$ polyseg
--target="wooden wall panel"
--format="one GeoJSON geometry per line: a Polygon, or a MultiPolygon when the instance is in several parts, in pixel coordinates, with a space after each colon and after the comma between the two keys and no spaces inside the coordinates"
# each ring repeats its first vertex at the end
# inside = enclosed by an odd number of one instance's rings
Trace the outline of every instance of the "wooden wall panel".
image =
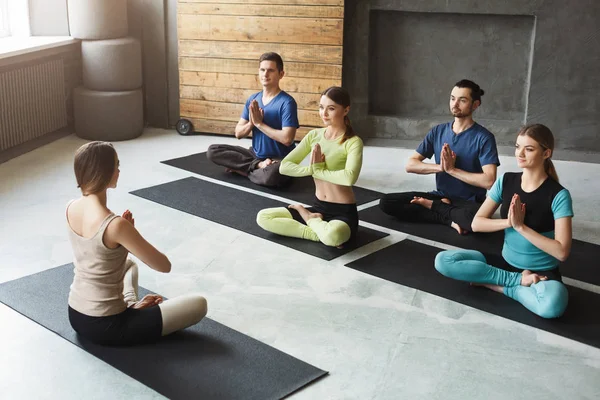
{"type": "Polygon", "coordinates": [[[302,62],[309,63],[316,62],[324,64],[335,64],[341,67],[342,61],[342,46],[319,46],[299,44],[266,43],[246,42],[210,41],[200,40],[180,40],[178,43],[180,57],[228,58],[251,60],[257,61],[262,53],[272,51],[284,56],[284,63],[293,62],[302,62]]]}
{"type": "Polygon", "coordinates": [[[217,2],[223,4],[259,4],[282,5],[319,5],[340,6],[344,6],[344,0],[217,0],[180,0],[180,3],[213,3],[217,2]]]}
{"type": "Polygon", "coordinates": [[[213,40],[294,43],[336,45],[342,45],[343,29],[342,20],[338,19],[267,17],[245,16],[197,15],[179,14],[178,29],[180,39],[190,39],[213,40]]]}
{"type": "MultiPolygon", "coordinates": [[[[213,87],[193,86],[181,85],[180,90],[180,94],[181,100],[186,99],[206,100],[210,101],[234,103],[245,104],[245,100],[258,91],[254,89],[247,89],[229,88],[225,89],[213,87]],[[239,100],[244,98],[243,103],[239,100]]],[[[320,93],[308,93],[288,92],[296,101],[299,109],[310,110],[317,110],[319,106],[320,93]]]]}
{"type": "Polygon", "coordinates": [[[313,6],[279,5],[275,7],[269,4],[226,4],[204,3],[181,3],[179,10],[180,14],[222,15],[247,16],[275,16],[298,17],[329,18],[343,18],[343,7],[313,6]]]}
{"type": "Polygon", "coordinates": [[[331,85],[341,86],[342,69],[344,0],[179,0],[177,16],[180,90],[180,113],[182,118],[191,119],[196,131],[232,135],[247,98],[262,89],[258,77],[258,59],[264,52],[273,51],[279,53],[284,61],[285,76],[280,83],[282,88],[296,99],[301,127],[296,138],[300,139],[310,130],[323,124],[318,113],[319,94],[331,85]]]}

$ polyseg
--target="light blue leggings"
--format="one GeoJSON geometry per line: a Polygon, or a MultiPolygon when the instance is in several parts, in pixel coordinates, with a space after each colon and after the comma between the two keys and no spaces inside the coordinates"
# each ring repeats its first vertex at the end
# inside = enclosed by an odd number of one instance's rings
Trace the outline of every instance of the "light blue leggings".
{"type": "Polygon", "coordinates": [[[566,286],[561,281],[541,281],[528,287],[520,285],[522,274],[518,272],[511,272],[489,265],[482,253],[472,250],[450,250],[440,252],[435,258],[435,269],[445,276],[453,279],[475,283],[498,285],[502,287],[505,295],[519,302],[529,310],[544,318],[557,318],[563,314],[568,304],[568,292],[566,286]]]}

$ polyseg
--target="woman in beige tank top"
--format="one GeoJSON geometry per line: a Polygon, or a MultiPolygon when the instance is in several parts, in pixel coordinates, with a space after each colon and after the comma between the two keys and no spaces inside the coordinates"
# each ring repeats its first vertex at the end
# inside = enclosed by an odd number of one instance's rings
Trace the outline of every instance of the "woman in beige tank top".
{"type": "Polygon", "coordinates": [[[82,197],[69,203],[66,213],[69,235],[74,254],[75,276],[69,295],[69,317],[72,327],[82,336],[96,343],[115,345],[128,345],[151,341],[197,323],[207,314],[207,304],[205,298],[194,293],[165,301],[159,295],[148,295],[139,301],[137,297],[137,265],[127,256],[130,252],[155,271],[167,273],[171,270],[171,264],[167,257],[144,239],[134,226],[135,222],[132,213],[127,210],[120,216],[115,215],[107,206],[107,189],[116,188],[119,175],[119,162],[117,154],[112,145],[106,142],[91,142],[78,149],[75,155],[74,167],[77,183],[82,192],[82,197]]]}

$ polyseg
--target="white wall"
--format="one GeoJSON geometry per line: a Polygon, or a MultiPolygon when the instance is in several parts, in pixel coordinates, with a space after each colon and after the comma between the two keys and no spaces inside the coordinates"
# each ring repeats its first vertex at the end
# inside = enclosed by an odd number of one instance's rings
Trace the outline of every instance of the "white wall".
{"type": "Polygon", "coordinates": [[[29,5],[30,27],[32,36],[69,36],[69,28],[67,10],[67,0],[29,0],[29,5]]]}

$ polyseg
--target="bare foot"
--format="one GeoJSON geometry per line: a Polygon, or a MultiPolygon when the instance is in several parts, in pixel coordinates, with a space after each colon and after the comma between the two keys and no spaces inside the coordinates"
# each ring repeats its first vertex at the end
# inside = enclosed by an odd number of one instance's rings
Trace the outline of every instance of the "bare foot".
{"type": "Polygon", "coordinates": [[[431,209],[433,201],[431,200],[426,199],[422,197],[418,197],[416,196],[409,202],[412,204],[417,204],[422,206],[428,209],[431,209]]]}
{"type": "Polygon", "coordinates": [[[459,225],[454,222],[452,222],[451,225],[451,227],[455,229],[460,235],[463,235],[467,233],[467,231],[463,230],[459,225]]]}
{"type": "Polygon", "coordinates": [[[548,279],[546,276],[540,275],[529,270],[524,270],[522,273],[521,284],[522,286],[526,286],[528,287],[532,285],[541,281],[545,281],[548,279]]]}
{"type": "Polygon", "coordinates": [[[136,309],[142,309],[152,307],[156,305],[161,304],[163,300],[162,296],[154,294],[150,294],[148,295],[147,295],[141,300],[134,304],[131,308],[136,309]]]}
{"type": "Polygon", "coordinates": [[[308,222],[308,220],[316,218],[323,219],[323,215],[319,213],[312,213],[308,211],[305,207],[299,204],[295,204],[297,205],[289,205],[288,208],[291,208],[297,210],[302,218],[305,222],[308,222]]]}
{"type": "Polygon", "coordinates": [[[274,161],[268,158],[258,163],[258,169],[262,169],[272,164],[273,162],[274,161]]]}
{"type": "Polygon", "coordinates": [[[487,288],[491,290],[499,293],[503,293],[503,287],[498,285],[488,284],[471,283],[472,286],[476,286],[483,287],[487,288]]]}
{"type": "Polygon", "coordinates": [[[240,171],[228,168],[226,170],[227,173],[233,173],[238,174],[242,176],[247,177],[248,175],[247,173],[240,171]]]}

